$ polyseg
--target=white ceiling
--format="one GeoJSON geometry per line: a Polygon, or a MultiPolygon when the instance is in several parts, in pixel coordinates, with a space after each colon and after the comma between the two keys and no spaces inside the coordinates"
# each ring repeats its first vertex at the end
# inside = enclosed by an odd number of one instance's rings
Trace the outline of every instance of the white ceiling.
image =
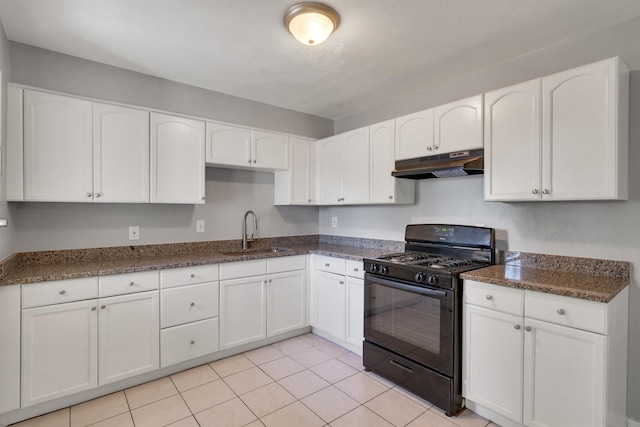
{"type": "Polygon", "coordinates": [[[640,0],[326,0],[341,16],[340,28],[323,44],[313,47],[300,45],[285,29],[282,22],[283,12],[297,0],[0,0],[0,18],[10,40],[273,105],[332,119],[342,118],[419,89],[420,85],[465,74],[553,44],[612,26],[640,15],[640,0]]]}

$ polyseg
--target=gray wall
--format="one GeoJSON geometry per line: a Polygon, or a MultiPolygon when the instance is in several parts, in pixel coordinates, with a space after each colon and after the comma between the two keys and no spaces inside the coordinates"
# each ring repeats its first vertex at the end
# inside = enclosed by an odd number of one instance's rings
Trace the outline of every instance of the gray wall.
{"type": "MultiPolygon", "coordinates": [[[[9,47],[7,38],[5,34],[4,29],[0,22],[0,70],[2,73],[2,78],[0,84],[0,90],[1,94],[0,101],[0,153],[6,153],[6,101],[7,83],[9,72],[9,47]]],[[[7,256],[14,251],[14,238],[15,234],[11,219],[8,205],[6,202],[6,183],[4,179],[5,174],[3,172],[6,167],[6,160],[4,155],[0,155],[0,160],[3,164],[0,164],[0,218],[9,218],[10,227],[4,228],[0,228],[0,260],[7,256]]]]}
{"type": "Polygon", "coordinates": [[[552,72],[620,54],[628,65],[635,70],[631,74],[629,176],[630,197],[628,201],[606,202],[497,203],[483,201],[483,180],[481,176],[419,181],[417,187],[417,204],[412,206],[364,207],[326,207],[320,209],[319,233],[399,240],[403,240],[404,226],[410,223],[437,223],[484,224],[497,230],[500,248],[520,251],[629,261],[633,263],[630,302],[628,393],[628,413],[631,419],[640,420],[640,309],[640,221],[640,146],[640,70],[640,50],[637,45],[640,38],[640,19],[581,40],[570,41],[493,67],[466,77],[456,79],[429,93],[420,93],[407,99],[377,108],[337,122],[336,127],[340,132],[473,94],[505,86],[552,72]],[[331,228],[331,219],[338,216],[338,229],[331,228]]]}

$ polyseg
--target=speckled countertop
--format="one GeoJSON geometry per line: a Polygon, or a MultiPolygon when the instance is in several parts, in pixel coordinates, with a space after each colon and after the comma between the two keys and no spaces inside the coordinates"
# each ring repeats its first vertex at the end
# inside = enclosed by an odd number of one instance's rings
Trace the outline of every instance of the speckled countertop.
{"type": "Polygon", "coordinates": [[[515,288],[542,292],[600,302],[609,302],[630,283],[630,262],[536,254],[506,251],[501,253],[501,264],[467,272],[462,274],[461,278],[515,288]]]}
{"type": "Polygon", "coordinates": [[[367,258],[374,258],[386,253],[403,250],[404,242],[329,236],[313,235],[257,239],[245,255],[230,255],[224,253],[240,251],[240,240],[234,240],[119,247],[16,253],[0,261],[0,286],[97,276],[210,264],[305,254],[318,254],[356,260],[367,258]],[[271,253],[254,253],[250,252],[274,247],[286,249],[286,251],[271,253]]]}

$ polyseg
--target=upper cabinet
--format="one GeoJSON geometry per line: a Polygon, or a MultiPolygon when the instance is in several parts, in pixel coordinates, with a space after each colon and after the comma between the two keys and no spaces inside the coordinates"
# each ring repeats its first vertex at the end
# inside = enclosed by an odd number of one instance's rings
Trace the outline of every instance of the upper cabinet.
{"type": "Polygon", "coordinates": [[[485,97],[485,142],[486,148],[485,199],[504,201],[548,200],[625,200],[628,196],[628,70],[620,58],[616,57],[489,93],[485,97]]]}
{"type": "Polygon", "coordinates": [[[434,136],[434,109],[430,109],[418,112],[399,117],[395,119],[395,160],[400,160],[426,156],[433,154],[434,136]]]}
{"type": "Polygon", "coordinates": [[[315,141],[301,138],[290,137],[290,165],[289,169],[285,171],[277,170],[274,175],[274,205],[311,205],[315,204],[315,141]]]}
{"type": "Polygon", "coordinates": [[[287,135],[249,129],[211,122],[207,122],[206,161],[207,165],[229,167],[249,167],[270,170],[286,170],[289,166],[289,139],[287,135]]]}
{"type": "Polygon", "coordinates": [[[205,202],[204,190],[205,182],[205,122],[186,118],[153,112],[151,118],[151,203],[201,204],[205,202]]]}
{"type": "MultiPolygon", "coordinates": [[[[483,125],[482,121],[483,117],[482,94],[472,97],[440,106],[434,108],[434,117],[435,131],[434,142],[432,148],[432,154],[448,153],[483,148],[483,125]]],[[[426,151],[430,151],[429,146],[426,151]]]]}

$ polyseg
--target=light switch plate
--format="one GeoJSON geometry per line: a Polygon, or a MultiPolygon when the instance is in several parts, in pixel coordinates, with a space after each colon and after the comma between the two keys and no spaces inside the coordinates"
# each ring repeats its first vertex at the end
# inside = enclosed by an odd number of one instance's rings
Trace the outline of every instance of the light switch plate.
{"type": "Polygon", "coordinates": [[[199,233],[204,233],[205,231],[205,221],[203,220],[197,220],[196,223],[196,232],[199,233]]]}

